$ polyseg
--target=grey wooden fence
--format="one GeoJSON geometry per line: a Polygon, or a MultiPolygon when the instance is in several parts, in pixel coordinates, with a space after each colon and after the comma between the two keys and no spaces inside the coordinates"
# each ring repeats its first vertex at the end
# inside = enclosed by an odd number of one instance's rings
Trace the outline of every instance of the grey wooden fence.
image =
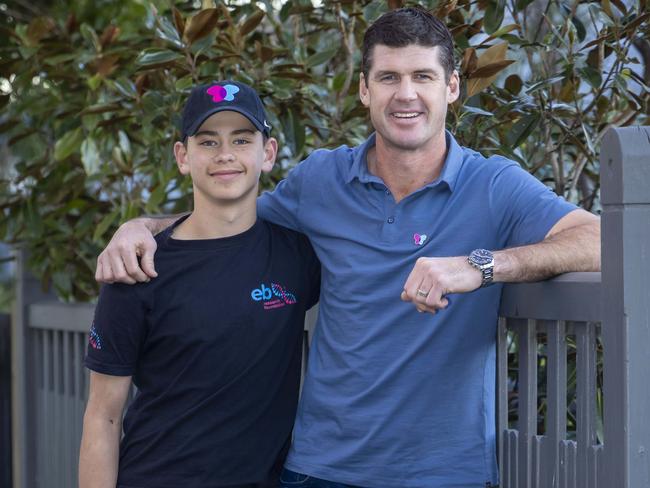
{"type": "MultiPolygon", "coordinates": [[[[601,153],[602,215],[602,273],[571,273],[546,282],[505,286],[502,300],[498,336],[498,442],[502,488],[650,488],[650,416],[650,389],[647,385],[650,361],[650,128],[613,129],[605,136],[601,153]],[[508,346],[514,340],[517,344],[517,416],[513,426],[508,421],[508,346]],[[567,429],[568,375],[568,344],[575,344],[575,403],[576,430],[567,429]],[[604,398],[603,437],[598,441],[597,390],[597,343],[601,337],[603,346],[604,398]],[[538,392],[539,351],[543,351],[547,391],[538,392]],[[543,433],[538,431],[538,394],[547,396],[543,433]]],[[[87,375],[82,366],[87,331],[92,320],[92,305],[63,305],[41,294],[38,287],[25,273],[20,254],[18,260],[17,300],[12,322],[12,356],[13,488],[67,488],[76,486],[76,469],[82,417],[87,391],[87,375]]]]}

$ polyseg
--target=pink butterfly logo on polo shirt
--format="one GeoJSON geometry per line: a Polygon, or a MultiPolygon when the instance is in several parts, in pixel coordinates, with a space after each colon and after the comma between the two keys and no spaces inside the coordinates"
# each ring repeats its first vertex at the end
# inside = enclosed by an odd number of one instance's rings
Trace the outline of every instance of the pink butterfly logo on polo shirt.
{"type": "Polygon", "coordinates": [[[415,233],[413,236],[414,242],[414,244],[420,246],[424,244],[427,239],[428,235],[424,234],[415,233]]]}

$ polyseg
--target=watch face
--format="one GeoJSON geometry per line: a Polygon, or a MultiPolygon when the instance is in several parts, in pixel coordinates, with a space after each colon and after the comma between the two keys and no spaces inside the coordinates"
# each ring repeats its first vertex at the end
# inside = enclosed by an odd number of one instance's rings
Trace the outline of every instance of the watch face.
{"type": "Polygon", "coordinates": [[[470,256],[471,260],[479,266],[483,266],[488,264],[493,261],[493,256],[491,252],[487,250],[483,249],[477,249],[472,252],[470,256]]]}

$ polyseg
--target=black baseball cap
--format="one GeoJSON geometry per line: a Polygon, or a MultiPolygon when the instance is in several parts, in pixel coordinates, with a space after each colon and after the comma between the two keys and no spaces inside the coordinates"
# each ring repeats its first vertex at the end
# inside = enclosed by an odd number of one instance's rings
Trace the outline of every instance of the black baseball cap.
{"type": "Polygon", "coordinates": [[[222,111],[232,111],[237,112],[248,118],[255,127],[267,137],[270,136],[271,127],[268,123],[262,102],[255,90],[246,84],[236,81],[226,80],[198,86],[193,88],[183,110],[182,127],[182,141],[195,134],[206,119],[215,113],[222,111]]]}

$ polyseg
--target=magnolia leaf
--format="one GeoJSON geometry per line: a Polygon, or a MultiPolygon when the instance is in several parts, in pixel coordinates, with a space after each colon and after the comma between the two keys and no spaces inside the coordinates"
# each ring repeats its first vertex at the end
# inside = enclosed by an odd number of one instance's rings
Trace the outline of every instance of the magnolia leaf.
{"type": "Polygon", "coordinates": [[[244,37],[255,29],[262,21],[266,14],[262,9],[256,8],[254,12],[243,22],[239,30],[240,36],[244,37]]]}
{"type": "Polygon", "coordinates": [[[210,34],[216,26],[219,19],[219,10],[215,8],[208,8],[201,11],[197,14],[189,19],[189,21],[186,25],[183,37],[190,44],[210,34]]]}
{"type": "MultiPolygon", "coordinates": [[[[508,42],[503,42],[492,46],[485,50],[477,59],[477,71],[481,68],[494,64],[504,62],[508,46],[508,42]]],[[[468,77],[474,78],[467,81],[467,97],[469,98],[487,88],[496,78],[498,71],[500,71],[508,65],[497,65],[501,68],[495,73],[485,77],[473,77],[471,72],[468,77]]],[[[486,72],[490,72],[494,68],[486,69],[486,72]]]]}
{"type": "Polygon", "coordinates": [[[86,174],[90,176],[95,174],[99,171],[101,164],[101,159],[95,140],[91,137],[87,137],[81,145],[81,158],[86,174]]]}
{"type": "Polygon", "coordinates": [[[328,61],[335,56],[339,49],[338,45],[337,47],[322,51],[318,52],[305,60],[305,64],[308,68],[312,68],[328,61]]]}
{"type": "Polygon", "coordinates": [[[83,139],[83,132],[81,126],[66,133],[56,142],[54,152],[54,157],[56,161],[62,161],[72,154],[78,151],[83,139]]]}
{"type": "Polygon", "coordinates": [[[171,43],[177,47],[182,47],[183,45],[180,37],[177,31],[176,26],[171,23],[167,18],[163,17],[158,17],[158,24],[156,30],[156,35],[160,38],[166,41],[171,43]]]}
{"type": "Polygon", "coordinates": [[[26,32],[26,36],[31,45],[36,45],[41,40],[47,37],[55,27],[55,23],[54,20],[48,17],[36,17],[30,22],[26,32]]]}
{"type": "Polygon", "coordinates": [[[96,51],[99,52],[101,51],[101,43],[96,33],[91,26],[86,23],[82,23],[80,27],[80,32],[84,39],[92,44],[96,51]]]}
{"type": "Polygon", "coordinates": [[[174,7],[172,9],[175,28],[179,36],[183,36],[183,35],[185,28],[185,21],[182,15],[178,9],[174,7]]]}
{"type": "MultiPolygon", "coordinates": [[[[515,30],[521,30],[520,24],[510,24],[503,27],[492,33],[492,34],[479,44],[481,46],[486,44],[497,38],[500,38],[511,32],[515,30]]],[[[515,36],[508,36],[511,37],[517,37],[515,36]]]]}
{"type": "Polygon", "coordinates": [[[514,125],[507,135],[507,139],[508,143],[513,149],[517,147],[521,144],[537,125],[540,119],[540,113],[534,113],[525,116],[515,123],[514,125]]]}
{"type": "Polygon", "coordinates": [[[145,206],[145,210],[150,213],[155,212],[159,210],[159,206],[163,201],[166,195],[165,185],[159,184],[150,194],[145,206]]]}
{"type": "Polygon", "coordinates": [[[486,111],[482,109],[476,107],[468,106],[470,105],[465,105],[464,107],[463,105],[463,110],[470,113],[478,115],[489,116],[494,116],[493,112],[486,111]]]}
{"type": "Polygon", "coordinates": [[[166,49],[150,48],[142,51],[135,62],[141,66],[159,66],[184,59],[179,53],[166,49]]]}
{"type": "Polygon", "coordinates": [[[131,146],[130,141],[126,133],[121,129],[118,133],[119,146],[125,156],[130,160],[131,152],[131,146]]]}
{"type": "Polygon", "coordinates": [[[475,48],[470,47],[465,49],[461,65],[461,69],[462,73],[470,73],[476,70],[477,63],[477,59],[478,61],[475,48]]]}
{"type": "Polygon", "coordinates": [[[120,214],[121,210],[119,206],[118,206],[108,214],[104,216],[100,222],[97,226],[93,235],[93,241],[98,242],[111,225],[117,220],[120,214]]]}
{"type": "Polygon", "coordinates": [[[478,68],[468,76],[469,79],[480,78],[489,78],[503,70],[503,69],[516,61],[513,60],[503,60],[483,66],[478,68]]]}
{"type": "Polygon", "coordinates": [[[503,22],[505,11],[505,0],[492,0],[488,6],[483,21],[483,25],[486,33],[491,34],[497,31],[503,22]]]}
{"type": "Polygon", "coordinates": [[[523,82],[519,76],[515,74],[509,76],[505,81],[505,88],[511,93],[516,95],[520,92],[523,85],[523,82]]]}
{"type": "Polygon", "coordinates": [[[602,78],[601,73],[597,70],[589,66],[584,66],[586,67],[578,69],[578,73],[580,74],[581,78],[594,88],[599,89],[602,82],[602,78]]]}

